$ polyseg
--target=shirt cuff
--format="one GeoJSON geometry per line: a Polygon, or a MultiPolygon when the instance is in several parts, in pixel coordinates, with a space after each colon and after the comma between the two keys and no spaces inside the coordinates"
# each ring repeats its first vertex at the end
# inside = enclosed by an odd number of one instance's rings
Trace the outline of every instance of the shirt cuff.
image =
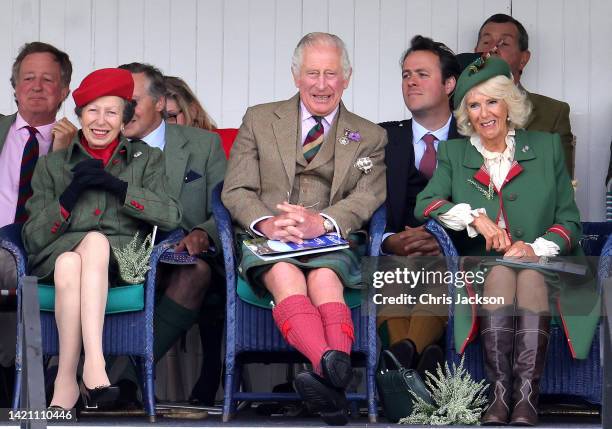
{"type": "Polygon", "coordinates": [[[389,232],[383,234],[381,244],[380,251],[380,255],[383,256],[388,256],[393,254],[388,254],[383,251],[383,244],[386,239],[391,236],[395,234],[390,232],[389,232]]]}
{"type": "Polygon", "coordinates": [[[326,219],[330,220],[333,223],[336,233],[337,236],[340,237],[340,229],[338,225],[334,219],[330,216],[323,213],[319,213],[320,215],[326,219]]]}
{"type": "Polygon", "coordinates": [[[533,248],[535,255],[542,258],[542,256],[549,257],[553,257],[558,255],[560,251],[560,247],[557,244],[550,240],[547,240],[539,236],[533,243],[525,243],[533,248]]]}
{"type": "Polygon", "coordinates": [[[486,214],[486,210],[484,208],[472,209],[470,205],[466,203],[461,203],[454,206],[445,213],[438,216],[438,220],[445,226],[453,230],[458,231],[466,229],[469,237],[472,238],[476,237],[478,233],[474,227],[470,225],[479,214],[486,214]]]}
{"type": "Polygon", "coordinates": [[[259,222],[265,219],[271,218],[274,216],[264,216],[255,220],[251,223],[249,228],[251,231],[259,236],[264,236],[264,235],[253,227],[259,222]]]}

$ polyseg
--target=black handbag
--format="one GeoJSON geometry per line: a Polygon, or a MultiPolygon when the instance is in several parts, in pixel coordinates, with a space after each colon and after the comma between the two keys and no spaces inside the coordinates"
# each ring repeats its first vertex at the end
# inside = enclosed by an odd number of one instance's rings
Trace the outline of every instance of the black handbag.
{"type": "Polygon", "coordinates": [[[415,370],[402,367],[396,357],[388,350],[384,350],[381,355],[379,368],[376,374],[376,379],[377,387],[385,415],[390,422],[397,422],[402,418],[411,415],[413,408],[413,401],[417,401],[410,392],[410,390],[431,405],[432,401],[429,392],[420,376],[415,370]]]}

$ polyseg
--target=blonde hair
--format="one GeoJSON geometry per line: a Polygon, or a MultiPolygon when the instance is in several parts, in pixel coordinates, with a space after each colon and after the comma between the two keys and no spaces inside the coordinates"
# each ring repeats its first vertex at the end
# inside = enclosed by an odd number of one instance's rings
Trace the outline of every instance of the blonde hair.
{"type": "Polygon", "coordinates": [[[178,77],[170,76],[164,76],[164,83],[166,88],[165,97],[175,100],[185,117],[186,121],[186,125],[207,130],[211,130],[216,129],[216,125],[212,119],[205,110],[185,81],[178,77]]]}
{"type": "Polygon", "coordinates": [[[508,127],[512,129],[522,128],[526,125],[532,110],[532,103],[528,100],[526,92],[518,88],[510,78],[502,75],[498,75],[470,89],[463,98],[459,106],[454,112],[458,131],[465,136],[471,136],[476,133],[469,119],[467,108],[467,98],[473,91],[477,91],[486,96],[502,101],[506,104],[508,111],[508,127]]]}

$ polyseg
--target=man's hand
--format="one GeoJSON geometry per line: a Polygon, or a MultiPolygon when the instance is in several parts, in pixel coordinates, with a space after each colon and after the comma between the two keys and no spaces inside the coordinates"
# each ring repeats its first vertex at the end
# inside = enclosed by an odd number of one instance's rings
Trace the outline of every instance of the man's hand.
{"type": "Polygon", "coordinates": [[[530,261],[536,261],[539,259],[531,246],[527,244],[523,241],[517,241],[510,247],[508,251],[504,254],[504,258],[509,258],[525,260],[530,261]]]}
{"type": "Polygon", "coordinates": [[[287,226],[296,224],[297,222],[283,215],[279,216],[276,216],[264,219],[254,225],[254,229],[262,234],[269,239],[275,240],[279,240],[283,242],[293,242],[298,244],[302,244],[302,239],[299,237],[291,235],[286,229],[287,226]]]}
{"type": "Polygon", "coordinates": [[[506,231],[501,228],[486,215],[481,213],[478,217],[475,217],[471,225],[485,238],[486,244],[486,250],[488,251],[492,249],[496,251],[505,253],[511,247],[511,241],[506,231]]]}
{"type": "Polygon", "coordinates": [[[285,202],[276,206],[285,214],[280,215],[281,218],[286,220],[286,224],[285,228],[290,235],[304,239],[309,239],[317,237],[325,233],[325,229],[323,225],[324,219],[319,213],[299,205],[293,205],[285,202]]]}
{"type": "Polygon", "coordinates": [[[175,248],[175,252],[179,252],[187,250],[190,256],[194,256],[204,252],[208,251],[210,245],[209,238],[207,234],[204,230],[198,229],[194,229],[181,240],[175,248]]]}
{"type": "Polygon", "coordinates": [[[52,129],[52,150],[55,151],[63,149],[67,147],[77,134],[78,129],[65,117],[60,120],[56,122],[52,129]]]}
{"type": "Polygon", "coordinates": [[[317,237],[325,233],[323,224],[324,218],[318,213],[298,205],[293,205],[286,202],[277,205],[277,207],[282,213],[276,216],[262,220],[254,226],[255,229],[270,239],[300,244],[306,239],[317,237]]]}
{"type": "Polygon", "coordinates": [[[405,226],[405,230],[387,237],[382,244],[383,251],[388,254],[392,254],[402,256],[436,256],[440,254],[440,249],[436,239],[430,233],[426,231],[424,226],[413,228],[405,226]]]}

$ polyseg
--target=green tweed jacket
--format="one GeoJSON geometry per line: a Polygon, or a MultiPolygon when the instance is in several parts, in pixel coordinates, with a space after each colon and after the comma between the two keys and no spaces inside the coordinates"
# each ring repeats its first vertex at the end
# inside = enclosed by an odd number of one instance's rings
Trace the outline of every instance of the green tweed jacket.
{"type": "Polygon", "coordinates": [[[560,134],[561,142],[563,146],[565,161],[570,177],[574,178],[575,149],[572,131],[569,118],[570,108],[568,104],[542,95],[527,92],[528,97],[532,104],[533,110],[525,129],[532,131],[541,131],[560,134]]]}
{"type": "Polygon", "coordinates": [[[212,213],[212,188],[224,179],[226,165],[226,158],[222,148],[219,136],[215,133],[196,128],[170,124],[166,124],[165,143],[164,152],[166,172],[169,184],[169,193],[182,204],[183,216],[180,226],[187,231],[197,228],[204,230],[213,241],[220,247],[220,243],[212,213]]]}
{"type": "MultiPolygon", "coordinates": [[[[473,208],[485,208],[491,220],[503,215],[512,241],[522,240],[532,244],[539,236],[556,243],[560,248],[560,255],[581,256],[582,251],[578,242],[581,237],[581,224],[572,186],[563,162],[562,146],[558,135],[541,132],[516,130],[515,161],[502,187],[489,200],[483,193],[489,186],[489,176],[483,164],[483,157],[466,138],[442,142],[438,149],[438,166],[426,188],[418,195],[415,210],[416,219],[436,218],[458,203],[468,203],[473,208]]],[[[571,350],[575,357],[584,358],[588,353],[593,333],[599,319],[598,297],[589,282],[589,288],[563,287],[559,295],[559,307],[571,350]],[[573,304],[579,303],[585,305],[578,311],[573,304]]],[[[455,339],[458,349],[462,350],[477,334],[475,310],[467,305],[455,306],[455,339]]],[[[481,235],[469,240],[466,233],[466,239],[457,244],[461,255],[500,255],[485,250],[485,241],[481,235]]]]}
{"type": "Polygon", "coordinates": [[[9,130],[12,125],[16,119],[16,113],[8,116],[4,116],[0,117],[0,153],[2,152],[9,130]]]}
{"type": "Polygon", "coordinates": [[[68,148],[54,152],[40,159],[36,166],[32,180],[33,195],[26,204],[29,217],[22,231],[23,242],[28,255],[29,271],[40,278],[47,278],[53,271],[56,258],[62,253],[73,249],[89,231],[99,231],[107,236],[111,245],[122,247],[131,241],[137,231],[143,228],[145,233],[149,233],[153,224],[164,230],[170,230],[179,226],[182,214],[180,204],[169,194],[162,152],[140,141],[129,142],[123,137],[105,169],[115,176],[127,182],[128,186],[125,201],[120,201],[113,195],[103,190],[89,189],[81,195],[68,219],[64,219],[60,210],[59,197],[73,179],[71,169],[79,162],[92,157],[80,146],[78,134],[68,148]]]}

